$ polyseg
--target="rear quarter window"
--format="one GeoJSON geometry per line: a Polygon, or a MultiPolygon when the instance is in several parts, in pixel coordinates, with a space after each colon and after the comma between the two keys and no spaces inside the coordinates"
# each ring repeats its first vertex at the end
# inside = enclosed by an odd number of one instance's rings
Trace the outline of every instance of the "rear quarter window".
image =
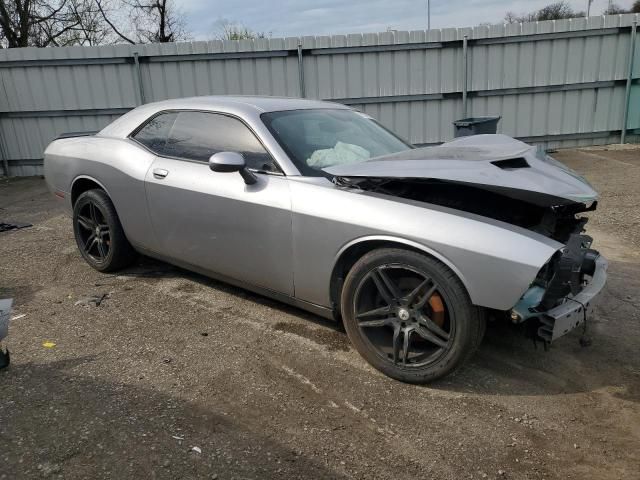
{"type": "Polygon", "coordinates": [[[131,137],[149,149],[158,154],[162,155],[166,154],[167,148],[167,140],[170,132],[178,116],[178,112],[170,112],[156,115],[150,120],[136,133],[131,137]]]}

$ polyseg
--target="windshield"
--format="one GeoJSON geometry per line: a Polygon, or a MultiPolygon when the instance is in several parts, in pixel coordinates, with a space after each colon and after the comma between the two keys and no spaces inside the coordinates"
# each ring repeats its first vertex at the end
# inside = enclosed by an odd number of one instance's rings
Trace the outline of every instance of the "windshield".
{"type": "Polygon", "coordinates": [[[306,109],[265,113],[260,117],[303,175],[312,176],[327,176],[323,169],[333,166],[363,162],[371,158],[407,150],[413,147],[387,130],[370,117],[356,111],[344,109],[306,109]]]}

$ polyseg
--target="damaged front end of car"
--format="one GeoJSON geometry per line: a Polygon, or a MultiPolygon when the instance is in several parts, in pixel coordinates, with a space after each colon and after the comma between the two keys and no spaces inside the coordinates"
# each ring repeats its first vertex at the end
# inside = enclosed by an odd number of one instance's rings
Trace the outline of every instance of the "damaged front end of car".
{"type": "Polygon", "coordinates": [[[570,237],[564,248],[556,253],[550,261],[543,268],[532,285],[510,312],[511,320],[515,323],[521,323],[525,321],[536,322],[532,325],[534,332],[545,344],[549,344],[582,324],[586,330],[586,322],[593,311],[594,301],[606,283],[607,261],[598,251],[591,248],[592,238],[587,235],[574,233],[570,237]]]}
{"type": "Polygon", "coordinates": [[[527,322],[535,339],[544,341],[545,346],[586,322],[593,309],[593,302],[606,283],[607,260],[592,248],[593,239],[584,233],[587,218],[580,214],[596,210],[598,195],[588,182],[574,172],[536,148],[502,135],[484,135],[459,139],[439,147],[417,149],[371,160],[360,164],[328,168],[336,185],[445,207],[482,216],[517,226],[547,237],[563,245],[542,268],[518,302],[506,313],[513,323],[527,322]]]}

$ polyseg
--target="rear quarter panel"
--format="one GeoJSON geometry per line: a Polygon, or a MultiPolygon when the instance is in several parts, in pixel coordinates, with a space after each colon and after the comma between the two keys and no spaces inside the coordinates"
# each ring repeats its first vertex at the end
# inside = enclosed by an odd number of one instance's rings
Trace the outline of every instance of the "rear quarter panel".
{"type": "Polygon", "coordinates": [[[45,177],[50,189],[64,193],[67,205],[71,209],[71,193],[74,182],[82,178],[91,179],[103,187],[112,200],[129,241],[135,245],[151,249],[155,248],[147,207],[144,183],[146,173],[153,162],[154,156],[130,140],[95,136],[55,140],[49,145],[44,154],[45,177]]]}

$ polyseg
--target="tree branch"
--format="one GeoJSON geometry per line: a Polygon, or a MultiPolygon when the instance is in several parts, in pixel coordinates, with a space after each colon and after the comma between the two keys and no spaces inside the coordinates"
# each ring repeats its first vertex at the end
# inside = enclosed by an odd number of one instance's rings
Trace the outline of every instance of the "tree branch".
{"type": "Polygon", "coordinates": [[[96,4],[104,20],[119,37],[129,43],[135,45],[136,42],[133,41],[120,32],[117,28],[108,18],[100,2],[100,0],[96,0],[96,4]]]}

